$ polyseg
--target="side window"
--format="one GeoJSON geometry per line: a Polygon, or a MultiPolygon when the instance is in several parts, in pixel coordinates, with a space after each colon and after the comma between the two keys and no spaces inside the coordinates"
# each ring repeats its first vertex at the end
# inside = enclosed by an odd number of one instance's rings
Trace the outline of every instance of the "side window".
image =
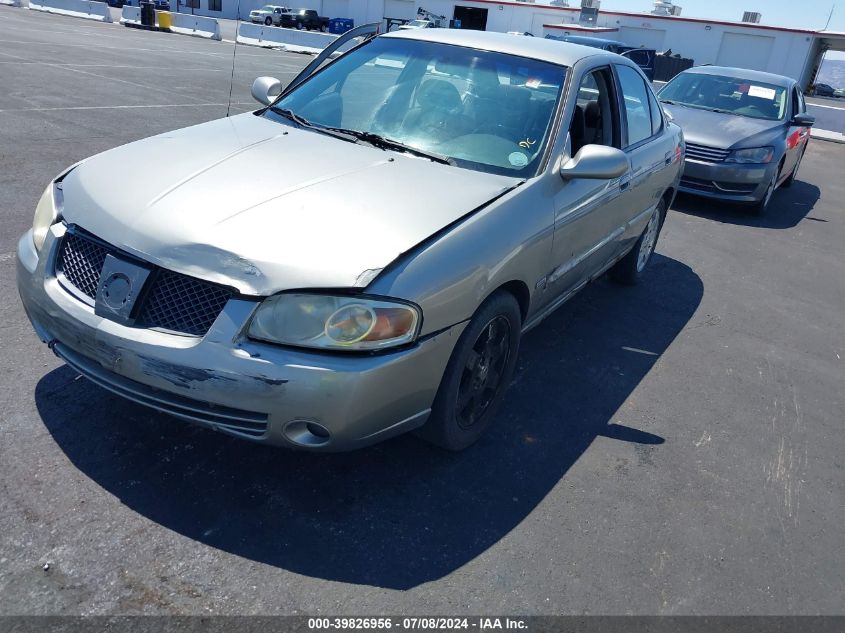
{"type": "Polygon", "coordinates": [[[652,136],[652,124],[647,91],[644,81],[637,71],[627,66],[617,65],[616,67],[623,98],[625,116],[627,121],[628,135],[627,145],[633,145],[652,136]]]}
{"type": "Polygon", "coordinates": [[[619,121],[615,113],[615,95],[610,68],[603,68],[590,72],[584,76],[579,87],[575,108],[569,130],[572,147],[571,154],[576,154],[584,145],[593,144],[620,147],[619,121]]]}
{"type": "Polygon", "coordinates": [[[652,134],[656,135],[662,130],[664,123],[663,115],[661,107],[657,101],[652,91],[648,91],[649,102],[651,115],[651,122],[652,134]]]}

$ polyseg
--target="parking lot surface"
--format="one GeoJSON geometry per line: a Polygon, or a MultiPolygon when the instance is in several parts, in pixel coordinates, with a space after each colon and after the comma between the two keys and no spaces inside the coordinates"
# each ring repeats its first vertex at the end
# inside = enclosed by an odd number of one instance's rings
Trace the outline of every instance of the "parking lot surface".
{"type": "MultiPolygon", "coordinates": [[[[842,614],[845,585],[843,477],[845,391],[845,263],[842,246],[845,241],[845,146],[813,141],[794,187],[777,192],[766,216],[754,218],[741,209],[681,198],[670,213],[646,282],[628,289],[597,281],[525,337],[514,382],[492,431],[465,454],[446,454],[409,436],[351,454],[315,455],[257,446],[185,424],[115,397],[76,375],[35,338],[18,300],[14,280],[16,239],[29,227],[35,203],[48,180],[69,164],[115,145],[226,115],[233,56],[232,44],[153,33],[0,6],[0,377],[0,614],[224,613],[613,614],[842,614]]],[[[308,57],[239,47],[235,57],[233,113],[251,109],[248,85],[260,73],[290,79],[308,57]]],[[[124,165],[156,177],[170,168],[164,155],[157,164],[124,165]]]]}

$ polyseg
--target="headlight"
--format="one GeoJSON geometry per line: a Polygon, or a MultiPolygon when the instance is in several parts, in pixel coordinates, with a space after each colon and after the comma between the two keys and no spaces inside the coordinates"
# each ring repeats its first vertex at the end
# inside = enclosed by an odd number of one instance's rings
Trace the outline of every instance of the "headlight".
{"type": "Polygon", "coordinates": [[[40,199],[36,207],[33,222],[33,240],[37,251],[40,251],[46,239],[50,226],[56,222],[58,217],[58,210],[60,206],[60,197],[61,192],[52,181],[45,190],[40,199]]]}
{"type": "Polygon", "coordinates": [[[759,148],[739,149],[732,152],[725,161],[727,162],[761,164],[771,162],[774,156],[774,147],[761,147],[759,148]]]}
{"type": "Polygon", "coordinates": [[[315,294],[284,293],[268,298],[258,308],[250,324],[248,335],[252,338],[274,343],[319,349],[360,351],[382,349],[407,344],[415,339],[421,319],[419,309],[412,305],[395,301],[356,296],[338,296],[315,294]]]}

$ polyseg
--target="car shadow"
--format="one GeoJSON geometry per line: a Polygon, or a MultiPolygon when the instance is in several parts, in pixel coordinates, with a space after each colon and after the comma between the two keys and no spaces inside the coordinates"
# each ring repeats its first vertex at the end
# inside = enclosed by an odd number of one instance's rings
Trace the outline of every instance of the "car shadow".
{"type": "Polygon", "coordinates": [[[761,215],[755,215],[749,207],[712,199],[679,193],[672,206],[671,210],[728,224],[773,229],[786,229],[794,227],[812,211],[820,197],[820,189],[816,186],[797,179],[789,189],[781,187],[776,190],[767,210],[761,215]]]}
{"type": "Polygon", "coordinates": [[[311,577],[404,590],[445,576],[489,549],[524,520],[599,435],[642,445],[642,450],[661,450],[662,437],[611,422],[621,406],[692,317],[704,294],[701,280],[686,264],[655,254],[644,284],[622,288],[602,279],[587,288],[523,338],[517,371],[496,422],[479,443],[461,454],[446,453],[408,435],[351,454],[314,454],[256,445],[184,423],[113,396],[63,366],[42,377],[35,390],[36,403],[44,424],[75,467],[134,511],[168,529],[220,550],[311,577]]]}

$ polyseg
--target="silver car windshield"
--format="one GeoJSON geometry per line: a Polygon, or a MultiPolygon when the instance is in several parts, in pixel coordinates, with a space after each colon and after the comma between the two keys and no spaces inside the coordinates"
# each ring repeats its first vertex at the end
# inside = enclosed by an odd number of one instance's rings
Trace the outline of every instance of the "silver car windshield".
{"type": "Polygon", "coordinates": [[[664,102],[714,111],[768,120],[779,120],[784,117],[786,110],[786,88],[766,83],[726,76],[694,73],[688,73],[677,76],[660,91],[659,99],[664,102]]]}
{"type": "MultiPolygon", "coordinates": [[[[443,44],[396,38],[377,38],[369,43],[339,58],[279,100],[274,106],[295,114],[314,125],[356,131],[378,136],[424,152],[443,157],[457,166],[487,172],[525,177],[537,171],[550,136],[551,124],[566,74],[566,67],[522,57],[443,44]]],[[[270,108],[264,115],[282,121],[286,120],[270,108]]]]}

